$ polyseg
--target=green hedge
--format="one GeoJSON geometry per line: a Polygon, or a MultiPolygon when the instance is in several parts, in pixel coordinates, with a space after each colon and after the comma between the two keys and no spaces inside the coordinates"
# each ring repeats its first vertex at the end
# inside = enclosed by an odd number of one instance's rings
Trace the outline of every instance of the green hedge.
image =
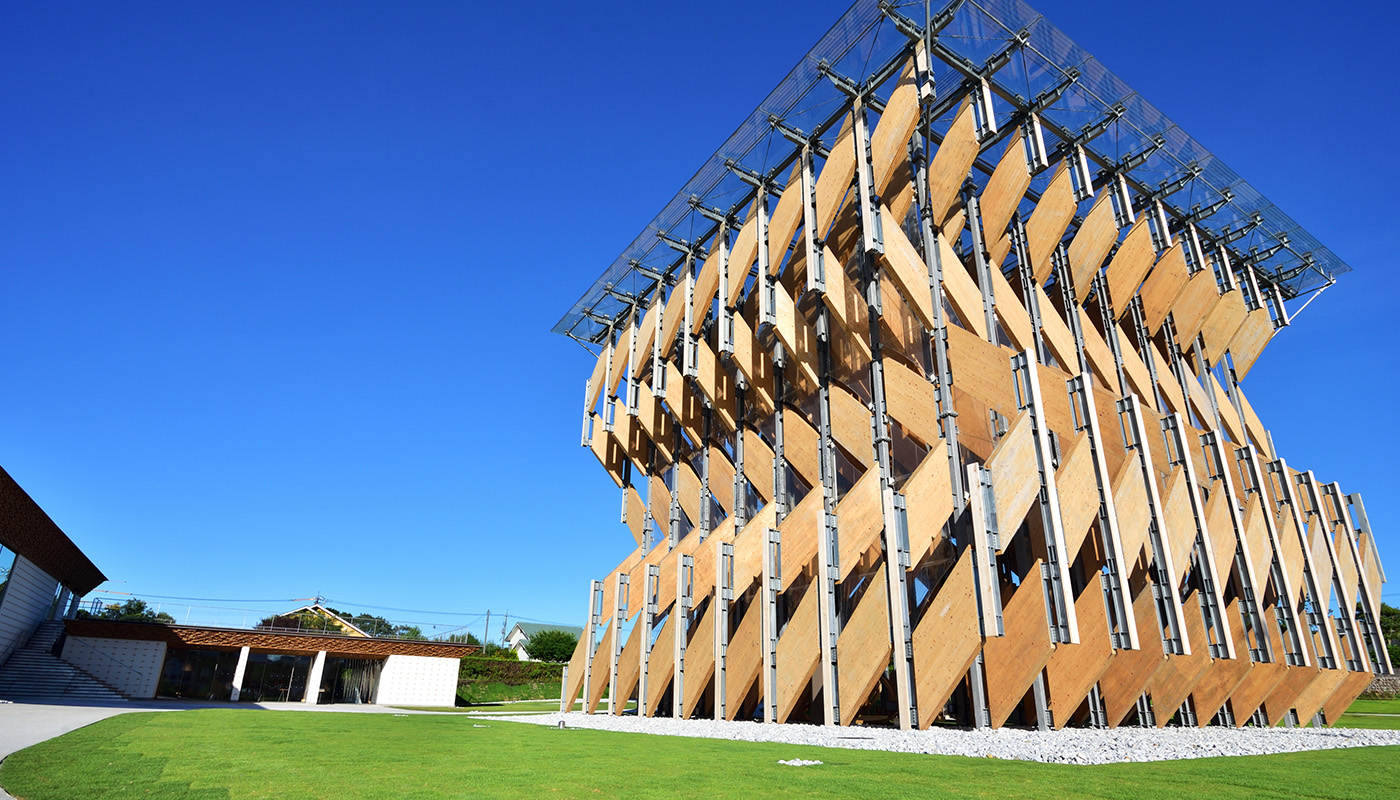
{"type": "Polygon", "coordinates": [[[515,659],[507,659],[472,657],[465,657],[460,660],[459,684],[478,683],[500,683],[510,686],[519,686],[533,683],[561,681],[564,664],[558,663],[519,661],[515,659]]]}

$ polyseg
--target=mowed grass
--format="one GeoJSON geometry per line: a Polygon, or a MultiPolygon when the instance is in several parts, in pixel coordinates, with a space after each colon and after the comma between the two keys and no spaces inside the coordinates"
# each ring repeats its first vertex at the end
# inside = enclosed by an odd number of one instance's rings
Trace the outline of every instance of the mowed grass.
{"type": "Polygon", "coordinates": [[[1400,729],[1400,700],[1375,700],[1357,699],[1347,710],[1335,724],[1339,727],[1347,727],[1369,729],[1400,729]]]}
{"type": "Polygon", "coordinates": [[[14,754],[0,766],[0,785],[21,800],[134,797],[215,800],[246,798],[500,798],[542,797],[693,798],[921,798],[934,797],[1059,798],[1087,796],[1139,800],[1144,797],[1239,798],[1245,797],[1394,798],[1400,785],[1400,746],[1253,757],[1079,767],[981,759],[900,754],[553,728],[482,720],[458,715],[388,715],[217,710],[133,714],[116,717],[14,754]],[[795,758],[822,760],[821,767],[787,767],[775,762],[795,758]]]}
{"type": "MultiPolygon", "coordinates": [[[[410,710],[441,712],[479,712],[502,713],[525,712],[559,711],[559,700],[541,700],[539,701],[521,701],[480,703],[451,707],[395,706],[410,710]]],[[[629,700],[626,709],[636,709],[636,702],[629,700]]],[[[579,700],[575,705],[575,710],[582,710],[582,704],[579,700]]],[[[599,708],[606,708],[606,703],[602,703],[599,708]]]]}

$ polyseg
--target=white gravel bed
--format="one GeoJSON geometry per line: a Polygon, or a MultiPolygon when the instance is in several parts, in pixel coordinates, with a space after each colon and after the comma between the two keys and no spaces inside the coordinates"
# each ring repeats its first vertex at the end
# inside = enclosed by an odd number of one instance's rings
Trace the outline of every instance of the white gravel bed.
{"type": "Polygon", "coordinates": [[[1149,729],[1126,727],[1112,730],[1072,729],[1046,732],[1005,728],[998,730],[933,729],[921,731],[903,731],[887,728],[829,727],[801,724],[771,724],[597,715],[553,712],[541,715],[496,717],[496,719],[557,727],[561,718],[567,727],[678,736],[872,750],[1036,761],[1047,763],[1090,764],[1157,761],[1208,757],[1256,755],[1351,747],[1400,745],[1400,731],[1335,728],[1185,728],[1149,729]]]}

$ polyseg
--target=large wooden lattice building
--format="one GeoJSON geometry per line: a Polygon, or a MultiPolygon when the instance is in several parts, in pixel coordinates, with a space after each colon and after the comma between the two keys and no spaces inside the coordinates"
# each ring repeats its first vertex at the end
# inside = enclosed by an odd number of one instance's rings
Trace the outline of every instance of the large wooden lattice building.
{"type": "Polygon", "coordinates": [[[842,18],[561,320],[556,329],[598,352],[586,389],[583,439],[621,490],[622,519],[638,546],[590,590],[588,624],[567,673],[565,696],[617,714],[634,697],[640,714],[849,724],[859,717],[921,728],[946,718],[970,725],[1291,724],[1332,721],[1390,662],[1377,627],[1383,571],[1360,497],[1286,463],[1238,383],[1301,304],[1348,269],[1327,249],[1032,9],[1015,0],[954,1],[926,15],[924,4],[860,1],[842,18]]]}

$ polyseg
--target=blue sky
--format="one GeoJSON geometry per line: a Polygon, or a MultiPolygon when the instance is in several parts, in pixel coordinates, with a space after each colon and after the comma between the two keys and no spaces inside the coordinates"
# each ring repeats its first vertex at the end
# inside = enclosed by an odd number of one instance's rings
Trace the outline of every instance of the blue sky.
{"type": "MultiPolygon", "coordinates": [[[[115,582],[109,588],[141,594],[238,600],[328,596],[347,609],[379,607],[580,622],[589,578],[601,576],[632,547],[612,484],[578,443],[580,392],[592,359],[548,328],[845,9],[845,3],[760,4],[722,0],[700,4],[354,4],[4,3],[0,55],[0,327],[7,357],[0,403],[0,462],[115,582]]],[[[1393,215],[1386,193],[1400,181],[1391,143],[1398,120],[1383,81],[1400,70],[1390,36],[1399,20],[1392,6],[1175,2],[1168,17],[1116,3],[1039,2],[1036,7],[1355,267],[1268,348],[1244,387],[1290,463],[1364,495],[1387,562],[1400,571],[1396,477],[1393,215]]],[[[383,611],[392,619],[484,626],[474,617],[383,611]]]]}

